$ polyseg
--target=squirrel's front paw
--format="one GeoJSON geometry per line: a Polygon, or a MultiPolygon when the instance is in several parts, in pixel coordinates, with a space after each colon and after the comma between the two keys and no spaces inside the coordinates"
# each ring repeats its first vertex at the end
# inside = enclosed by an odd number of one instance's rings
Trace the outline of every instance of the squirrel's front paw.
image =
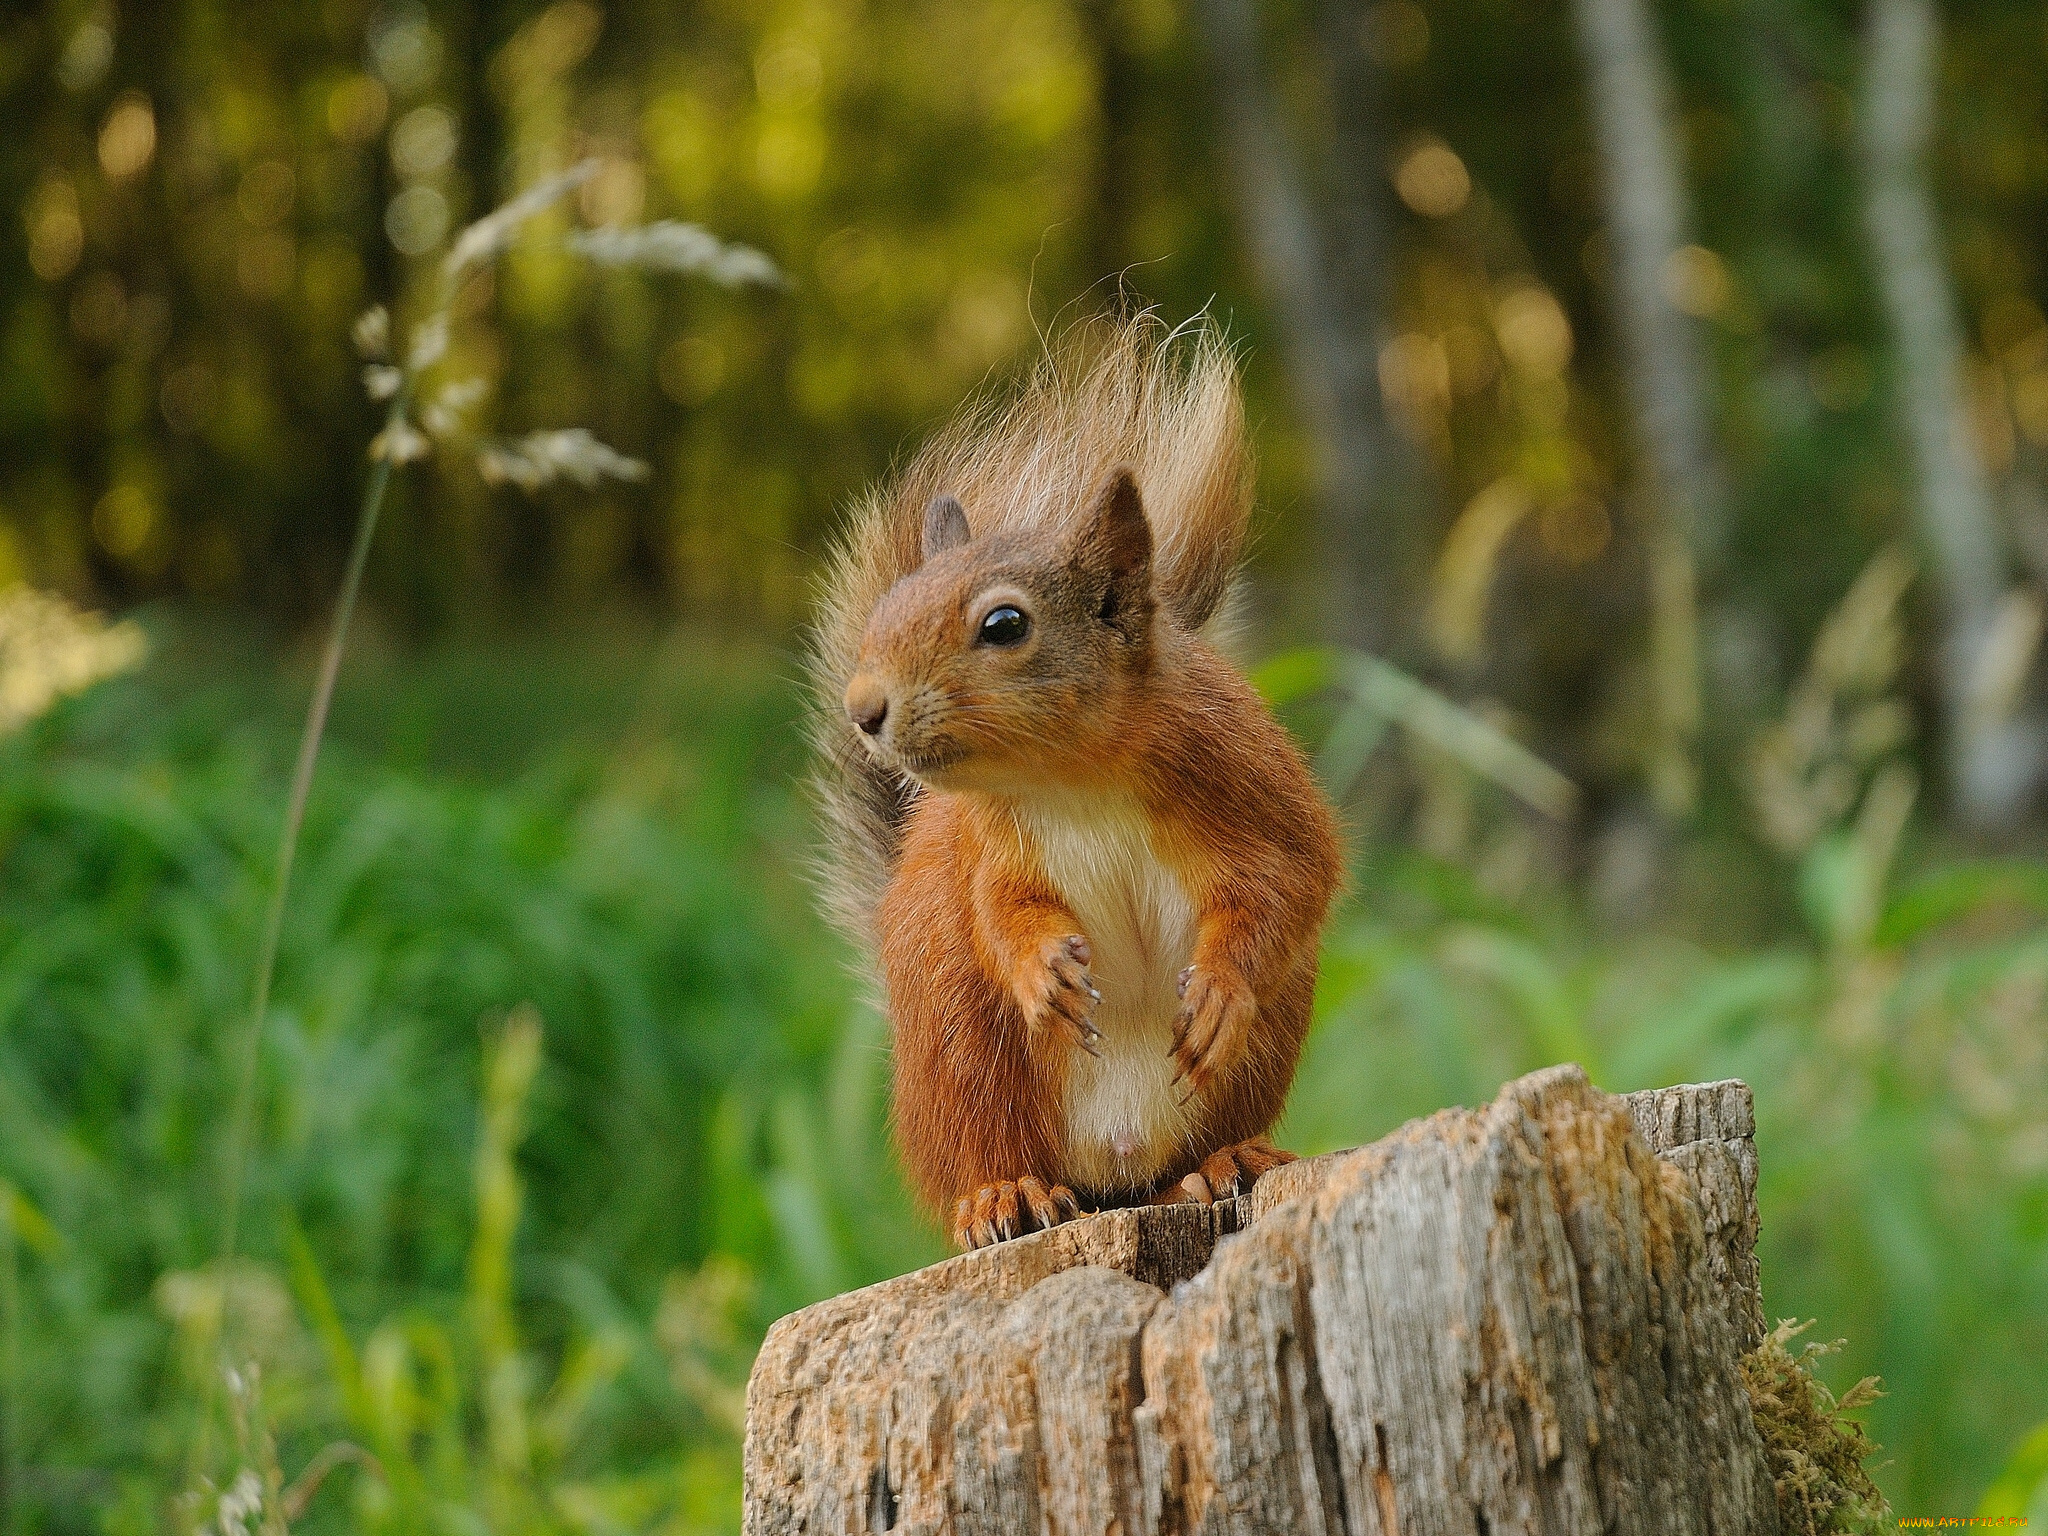
{"type": "Polygon", "coordinates": [[[1069,1030],[1081,1048],[1099,1057],[1101,1033],[1092,1020],[1100,997],[1088,969],[1092,957],[1088,941],[1083,935],[1075,934],[1046,941],[1037,953],[1022,965],[1016,992],[1032,1030],[1057,1026],[1069,1030]]]}
{"type": "Polygon", "coordinates": [[[1234,972],[1207,965],[1190,965],[1179,974],[1178,985],[1183,1004],[1175,1022],[1171,1054],[1175,1063],[1175,1082],[1187,1085],[1182,1103],[1202,1093],[1216,1077],[1238,1060],[1246,1044],[1258,1004],[1248,984],[1234,972]]]}
{"type": "Polygon", "coordinates": [[[1003,1180],[983,1187],[956,1202],[953,1220],[953,1239],[963,1249],[976,1249],[1034,1231],[1042,1231],[1085,1214],[1072,1191],[1062,1184],[1048,1185],[1036,1177],[1028,1176],[1014,1181],[1003,1180]]]}

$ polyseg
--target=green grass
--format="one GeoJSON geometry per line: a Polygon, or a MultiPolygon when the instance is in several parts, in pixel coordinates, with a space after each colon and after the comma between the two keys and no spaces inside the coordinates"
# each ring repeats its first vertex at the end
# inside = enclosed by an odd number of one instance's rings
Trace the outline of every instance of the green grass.
{"type": "MultiPolygon", "coordinates": [[[[459,725],[443,767],[441,743],[415,735],[398,767],[363,747],[409,714],[374,671],[360,682],[316,785],[265,1048],[243,1253],[280,1285],[300,1234],[344,1327],[358,1341],[389,1315],[455,1316],[466,1304],[474,1218],[471,1171],[485,1045],[524,1004],[547,1026],[519,1168],[530,1192],[520,1234],[521,1307],[544,1355],[632,1319],[647,1338],[667,1280],[720,1253],[747,1266],[753,1331],[782,1310],[937,1251],[909,1221],[872,1137],[883,1062],[796,877],[803,822],[788,789],[801,760],[771,659],[696,650],[679,661],[626,636],[579,674],[598,691],[501,688],[497,706],[528,715],[524,758],[490,763],[486,694],[461,687],[475,654],[439,658],[420,686],[459,725]],[[849,1184],[865,1159],[876,1192],[849,1184]],[[591,729],[628,747],[593,751],[591,729]]],[[[0,1169],[51,1234],[24,1249],[17,1416],[25,1528],[71,1529],[152,1527],[190,1436],[194,1385],[181,1371],[163,1276],[201,1274],[216,1251],[233,1064],[291,744],[289,704],[229,681],[189,686],[174,659],[72,704],[0,746],[0,1169]]],[[[650,1342],[590,1411],[589,1466],[669,1453],[680,1402],[650,1342]]],[[[317,1371],[302,1386],[272,1381],[289,1463],[326,1432],[340,1388],[317,1371]]]]}
{"type": "MultiPolygon", "coordinates": [[[[752,1340],[781,1311],[936,1257],[940,1243],[909,1212],[882,1138],[887,1042],[808,905],[796,706],[785,657],[620,628],[405,654],[372,642],[346,674],[311,806],[264,1050],[232,1342],[262,1366],[257,1425],[239,1441],[221,1421],[208,1476],[267,1466],[260,1428],[275,1429],[278,1495],[326,1448],[347,1441],[377,1458],[381,1477],[345,1460],[309,1500],[295,1530],[731,1530],[738,1506],[733,1401],[752,1340]]],[[[1848,1339],[1837,1386],[1878,1373],[1889,1391],[1866,1415],[1889,1459],[1877,1476],[1901,1514],[1971,1509],[2048,1405],[2048,1009],[2039,866],[1946,864],[1894,883],[1868,936],[1848,943],[1830,926],[1827,869],[1781,872],[1780,909],[1811,912],[1766,946],[1711,947],[1674,932],[1603,936],[1569,897],[1539,881],[1510,903],[1454,864],[1378,848],[1332,931],[1317,1030],[1284,1132],[1303,1151],[1355,1143],[1448,1102],[1483,1102],[1504,1077],[1570,1055],[1610,1088],[1742,1074],[1758,1091],[1767,1307],[1848,1339]]],[[[20,1192],[0,1277],[19,1289],[4,1361],[14,1531],[163,1529],[182,1493],[223,1275],[214,1266],[233,1067],[305,678],[271,678],[259,645],[161,615],[159,659],[0,741],[0,1180],[20,1192]]]]}

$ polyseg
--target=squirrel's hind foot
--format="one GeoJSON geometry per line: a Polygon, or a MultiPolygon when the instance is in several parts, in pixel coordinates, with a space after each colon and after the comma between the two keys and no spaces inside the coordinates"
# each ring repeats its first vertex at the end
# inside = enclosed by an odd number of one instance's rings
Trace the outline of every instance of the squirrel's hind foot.
{"type": "Polygon", "coordinates": [[[1168,1185],[1152,1197],[1155,1204],[1191,1203],[1209,1204],[1249,1192],[1260,1177],[1272,1169],[1297,1160],[1297,1155],[1275,1146],[1268,1138],[1258,1137],[1214,1152],[1180,1182],[1168,1185]]]}
{"type": "Polygon", "coordinates": [[[1005,1180],[986,1185],[956,1202],[953,1219],[953,1239],[963,1250],[973,1250],[1035,1231],[1043,1231],[1086,1214],[1072,1191],[1062,1184],[1048,1185],[1036,1177],[1028,1176],[1014,1181],[1005,1180]]]}

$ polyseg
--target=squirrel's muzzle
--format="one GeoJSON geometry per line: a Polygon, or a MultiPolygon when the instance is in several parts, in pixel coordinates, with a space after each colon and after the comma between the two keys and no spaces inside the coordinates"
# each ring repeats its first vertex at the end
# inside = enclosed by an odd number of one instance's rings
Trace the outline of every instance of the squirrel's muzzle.
{"type": "Polygon", "coordinates": [[[872,737],[880,733],[886,720],[889,706],[886,690],[871,677],[864,674],[856,676],[848,686],[844,701],[848,716],[863,734],[872,737]]]}

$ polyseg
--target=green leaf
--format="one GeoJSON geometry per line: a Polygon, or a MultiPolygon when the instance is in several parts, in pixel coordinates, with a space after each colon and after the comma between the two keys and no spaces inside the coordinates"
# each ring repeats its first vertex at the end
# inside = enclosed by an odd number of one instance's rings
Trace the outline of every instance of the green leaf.
{"type": "Polygon", "coordinates": [[[1712,1069],[1712,1048],[1737,1027],[1751,1024],[1770,1009],[1800,1004],[1814,987],[1816,967],[1809,953],[1787,951],[1739,958],[1711,968],[1668,1005],[1637,1020],[1615,1058],[1615,1088],[1658,1086],[1712,1069]]]}
{"type": "Polygon", "coordinates": [[[1938,927],[1994,906],[2012,906],[2048,919],[2048,864],[2025,860],[1985,860],[1957,864],[1917,880],[1893,898],[1884,911],[1873,938],[1879,946],[1894,947],[1910,943],[1938,927]]]}
{"type": "Polygon", "coordinates": [[[1542,1065],[1577,1062],[1596,1080],[1604,1080],[1596,1046],[1585,1026],[1583,1009],[1542,947],[1497,929],[1469,927],[1452,931],[1443,950],[1447,962],[1486,978],[1496,986],[1514,1009],[1542,1065]]]}
{"type": "Polygon", "coordinates": [[[1282,651],[1251,672],[1251,681],[1271,706],[1279,707],[1337,686],[1342,673],[1339,653],[1329,648],[1311,646],[1282,651]]]}
{"type": "Polygon", "coordinates": [[[1801,861],[1797,875],[1800,904],[1817,936],[1833,946],[1844,937],[1845,927],[1860,891],[1862,871],[1855,844],[1847,833],[1837,831],[1818,840],[1801,861]]]}
{"type": "Polygon", "coordinates": [[[29,1250],[44,1258],[54,1257],[63,1246],[62,1234],[37,1209],[17,1187],[0,1182],[0,1218],[9,1222],[14,1233],[29,1250]]]}
{"type": "Polygon", "coordinates": [[[1986,1492],[1975,1513],[1985,1517],[2019,1517],[2024,1520],[2041,1512],[2037,1506],[2048,1497],[2048,1421],[2043,1421],[2025,1436],[1998,1477],[1986,1492]]]}
{"type": "Polygon", "coordinates": [[[297,1222],[287,1218],[284,1225],[292,1288],[320,1343],[330,1372],[341,1394],[345,1415],[355,1431],[370,1437],[378,1428],[365,1395],[359,1359],[339,1315],[315,1255],[297,1222]]]}
{"type": "Polygon", "coordinates": [[[1346,794],[1391,726],[1387,716],[1358,699],[1353,699],[1340,713],[1326,736],[1316,761],[1317,772],[1329,795],[1340,798],[1346,794]]]}
{"type": "Polygon", "coordinates": [[[1574,810],[1579,793],[1571,781],[1488,721],[1376,657],[1354,652],[1346,660],[1347,679],[1357,699],[1488,780],[1553,818],[1566,819],[1574,810]]]}
{"type": "Polygon", "coordinates": [[[1345,690],[1349,701],[1334,723],[1319,755],[1318,770],[1331,794],[1343,795],[1391,725],[1398,725],[1547,815],[1561,819],[1572,814],[1578,791],[1571,781],[1482,717],[1374,655],[1305,646],[1278,654],[1254,672],[1253,682],[1271,705],[1280,706],[1336,687],[1345,690]]]}

